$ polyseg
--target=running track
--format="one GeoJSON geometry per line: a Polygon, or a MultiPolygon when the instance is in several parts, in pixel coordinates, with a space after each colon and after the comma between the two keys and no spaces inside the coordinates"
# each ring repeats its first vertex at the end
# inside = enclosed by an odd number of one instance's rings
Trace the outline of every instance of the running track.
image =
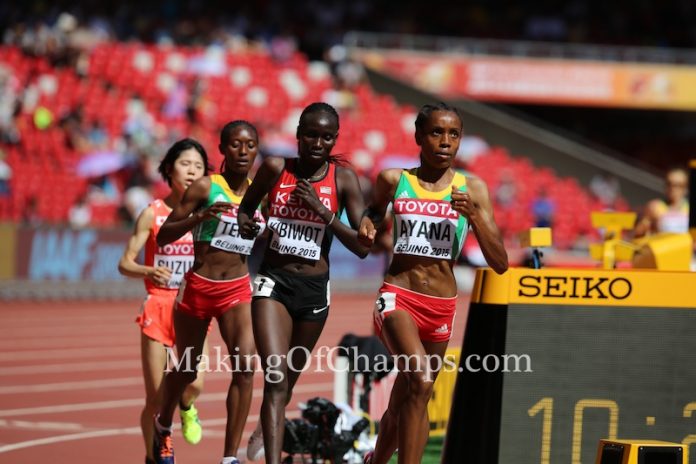
{"type": "MultiPolygon", "coordinates": [[[[77,462],[97,462],[102,464],[144,463],[144,447],[140,436],[139,417],[144,397],[139,360],[139,334],[134,320],[140,301],[129,300],[116,302],[2,302],[0,308],[0,462],[10,464],[49,462],[53,464],[73,464],[77,462]]],[[[203,441],[195,446],[186,444],[178,431],[174,436],[178,464],[210,464],[219,462],[223,446],[225,415],[224,400],[229,373],[207,373],[203,393],[197,402],[204,429],[203,441]]],[[[371,334],[371,311],[375,294],[338,294],[332,296],[331,314],[318,345],[335,346],[343,334],[350,332],[360,335],[371,334]]],[[[313,372],[310,368],[300,379],[287,412],[298,413],[297,403],[316,396],[332,397],[333,376],[330,372],[313,372]]],[[[256,424],[262,396],[262,376],[257,372],[253,400],[242,443],[243,448],[256,424]]],[[[460,346],[463,334],[468,298],[461,297],[451,346],[460,346]]],[[[212,333],[211,347],[224,347],[216,328],[212,333]]]]}

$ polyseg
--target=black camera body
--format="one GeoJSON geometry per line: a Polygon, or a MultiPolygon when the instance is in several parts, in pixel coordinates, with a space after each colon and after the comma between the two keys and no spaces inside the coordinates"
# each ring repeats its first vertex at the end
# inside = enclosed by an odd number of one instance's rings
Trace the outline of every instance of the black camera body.
{"type": "Polygon", "coordinates": [[[283,451],[290,454],[310,454],[314,464],[318,458],[331,460],[332,464],[341,464],[346,453],[353,448],[353,444],[364,430],[369,426],[369,421],[364,418],[354,424],[351,430],[344,430],[339,433],[333,431],[341,412],[331,401],[323,398],[314,398],[309,400],[302,412],[303,419],[286,420],[283,447],[283,451]]]}

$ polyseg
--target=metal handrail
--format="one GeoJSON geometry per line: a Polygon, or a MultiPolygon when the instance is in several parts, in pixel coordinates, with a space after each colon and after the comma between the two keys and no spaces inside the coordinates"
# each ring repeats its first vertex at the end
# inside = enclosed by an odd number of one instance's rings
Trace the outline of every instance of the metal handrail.
{"type": "Polygon", "coordinates": [[[635,47],[589,44],[562,43],[538,41],[484,39],[454,37],[445,37],[418,35],[350,31],[344,37],[344,46],[351,48],[384,49],[401,49],[425,52],[434,52],[457,53],[468,55],[505,56],[565,59],[577,59],[622,62],[635,62],[675,64],[696,64],[696,50],[653,47],[635,47]]]}

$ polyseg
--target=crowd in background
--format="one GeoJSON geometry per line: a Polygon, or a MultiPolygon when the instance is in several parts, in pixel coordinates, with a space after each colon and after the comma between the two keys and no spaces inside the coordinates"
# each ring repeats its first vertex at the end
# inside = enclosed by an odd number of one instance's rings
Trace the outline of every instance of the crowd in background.
{"type": "MultiPolygon", "coordinates": [[[[87,76],[90,49],[109,40],[154,42],[159,44],[214,45],[228,51],[263,50],[279,63],[290,59],[299,50],[310,58],[324,60],[333,74],[334,87],[323,96],[342,113],[356,110],[352,89],[365,80],[361,66],[350,60],[340,42],[348,30],[372,30],[401,33],[679,47],[696,45],[696,34],[683,27],[665,28],[675,17],[687,22],[696,12],[689,2],[640,2],[624,9],[624,2],[608,4],[594,1],[544,2],[524,6],[502,1],[452,4],[445,15],[424,14],[429,6],[415,1],[296,2],[270,1],[237,5],[228,11],[204,2],[169,2],[161,4],[144,4],[132,2],[84,2],[79,5],[33,2],[20,6],[8,4],[0,5],[0,22],[3,44],[20,47],[25,55],[46,57],[53,68],[69,67],[79,76],[87,76]]],[[[161,188],[155,168],[161,154],[175,139],[188,135],[161,127],[136,93],[131,96],[121,134],[111,138],[98,121],[85,120],[78,105],[59,115],[37,105],[38,94],[53,83],[36,79],[21,83],[0,63],[0,142],[8,145],[21,143],[20,113],[31,112],[37,129],[56,124],[65,131],[67,143],[81,154],[117,153],[119,169],[100,175],[90,175],[89,187],[70,210],[69,221],[73,227],[90,226],[90,205],[118,201],[123,224],[130,224],[161,188]]],[[[200,81],[175,84],[160,112],[171,118],[185,117],[194,129],[200,116],[200,81]]],[[[259,124],[265,154],[292,156],[296,143],[272,125],[259,124]]],[[[589,190],[609,209],[621,195],[615,178],[599,173],[589,190]]],[[[528,206],[536,225],[553,225],[556,206],[549,192],[543,192],[528,206]]],[[[498,207],[506,208],[515,204],[514,181],[503,177],[494,194],[498,207]]],[[[12,170],[0,148],[0,196],[8,195],[12,170]]],[[[26,206],[25,223],[39,222],[30,198],[26,206]]],[[[462,143],[462,161],[466,161],[468,146],[484,142],[474,137],[462,143]]],[[[369,191],[370,179],[362,178],[363,186],[369,191]]],[[[215,144],[205,148],[216,152],[215,144]]]]}
{"type": "Polygon", "coordinates": [[[257,2],[235,2],[233,7],[225,8],[213,3],[201,1],[139,2],[128,0],[115,2],[90,0],[77,3],[65,1],[45,2],[4,2],[0,9],[0,28],[5,31],[4,41],[43,42],[32,47],[51,47],[62,38],[56,34],[46,44],[43,39],[53,36],[41,23],[46,20],[51,25],[63,11],[68,11],[82,23],[88,32],[101,36],[110,36],[118,40],[142,40],[150,42],[173,42],[181,44],[229,43],[261,43],[280,50],[295,44],[312,59],[318,59],[328,47],[341,42],[346,31],[357,30],[426,35],[642,46],[696,48],[696,33],[691,25],[696,21],[696,5],[687,0],[655,1],[548,0],[537,2],[516,2],[509,0],[477,0],[448,4],[445,14],[433,14],[433,5],[413,0],[298,1],[268,0],[257,2]]]}

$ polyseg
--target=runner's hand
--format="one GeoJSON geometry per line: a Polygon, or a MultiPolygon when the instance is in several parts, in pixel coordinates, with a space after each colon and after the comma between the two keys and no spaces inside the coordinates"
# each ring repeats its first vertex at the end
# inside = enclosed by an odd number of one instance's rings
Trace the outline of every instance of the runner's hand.
{"type": "Polygon", "coordinates": [[[377,231],[371,219],[367,216],[363,216],[360,223],[358,231],[358,239],[361,244],[365,246],[370,247],[374,244],[377,231]]]}
{"type": "Polygon", "coordinates": [[[244,239],[250,240],[255,238],[259,234],[260,228],[258,221],[254,216],[250,219],[245,221],[239,221],[239,230],[240,236],[244,239]]]}
{"type": "Polygon", "coordinates": [[[168,283],[172,274],[170,269],[164,266],[158,266],[153,268],[152,268],[147,277],[149,279],[154,283],[159,286],[166,286],[168,283]]]}
{"type": "Polygon", "coordinates": [[[453,186],[452,185],[451,204],[453,209],[461,215],[465,216],[469,220],[476,215],[477,211],[475,206],[471,199],[470,195],[467,191],[462,191],[453,186]]]}
{"type": "Polygon", "coordinates": [[[321,201],[310,182],[305,179],[298,179],[296,183],[296,187],[292,194],[294,196],[299,198],[308,206],[318,214],[326,222],[331,221],[332,214],[321,201]]]}
{"type": "Polygon", "coordinates": [[[216,202],[203,210],[198,212],[197,214],[201,221],[213,219],[218,220],[220,219],[220,214],[228,212],[232,210],[233,206],[230,202],[216,202]]]}

